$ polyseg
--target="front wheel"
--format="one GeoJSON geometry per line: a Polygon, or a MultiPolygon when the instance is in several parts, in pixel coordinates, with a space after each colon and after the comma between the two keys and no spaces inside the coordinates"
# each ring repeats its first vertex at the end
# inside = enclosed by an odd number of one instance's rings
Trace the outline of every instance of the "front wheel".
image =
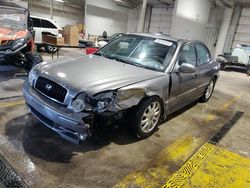
{"type": "Polygon", "coordinates": [[[213,93],[215,84],[215,79],[214,78],[209,82],[208,86],[207,86],[205,91],[203,95],[200,99],[200,103],[201,101],[203,103],[208,101],[211,97],[213,93]]]}
{"type": "Polygon", "coordinates": [[[160,100],[156,97],[153,97],[146,100],[139,104],[139,105],[136,112],[133,124],[133,127],[136,135],[140,138],[144,138],[148,137],[152,135],[156,129],[159,123],[161,116],[162,112],[162,108],[160,100]]]}
{"type": "Polygon", "coordinates": [[[31,70],[31,68],[42,62],[43,62],[43,60],[41,56],[38,52],[29,52],[25,54],[26,60],[27,61],[26,64],[25,68],[27,71],[31,70]]]}

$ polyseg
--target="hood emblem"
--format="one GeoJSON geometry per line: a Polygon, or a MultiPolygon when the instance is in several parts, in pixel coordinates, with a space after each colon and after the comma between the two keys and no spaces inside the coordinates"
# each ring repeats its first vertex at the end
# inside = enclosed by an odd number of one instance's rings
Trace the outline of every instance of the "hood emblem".
{"type": "Polygon", "coordinates": [[[52,89],[53,88],[51,84],[47,84],[46,83],[45,88],[47,91],[51,91],[52,89]]]}

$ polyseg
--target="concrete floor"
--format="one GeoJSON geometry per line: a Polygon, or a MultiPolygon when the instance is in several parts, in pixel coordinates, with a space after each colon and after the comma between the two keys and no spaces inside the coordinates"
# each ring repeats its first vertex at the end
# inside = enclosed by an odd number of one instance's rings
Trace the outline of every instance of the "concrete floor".
{"type": "MultiPolygon", "coordinates": [[[[194,103],[172,115],[160,126],[158,131],[154,135],[147,139],[143,140],[139,140],[134,137],[125,126],[117,127],[112,130],[106,130],[97,138],[88,140],[81,145],[75,145],[62,139],[40,123],[31,115],[22,100],[22,98],[16,98],[21,95],[21,85],[27,77],[23,76],[14,77],[9,75],[0,76],[0,110],[0,154],[4,156],[23,179],[29,187],[111,187],[115,185],[126,176],[134,171],[142,168],[157,157],[161,151],[175,141],[187,134],[194,138],[198,138],[202,140],[200,146],[207,141],[215,134],[219,131],[221,127],[231,119],[237,111],[244,112],[243,116],[236,123],[225,137],[219,142],[219,146],[245,157],[250,158],[250,129],[249,125],[250,115],[249,111],[250,107],[250,77],[236,69],[229,69],[226,71],[221,72],[221,76],[218,81],[213,95],[209,102],[204,104],[198,103],[194,103]],[[223,111],[219,109],[225,104],[240,95],[242,96],[229,105],[223,111]],[[12,96],[15,98],[10,99],[5,99],[12,96]],[[208,121],[211,116],[213,120],[208,121]]],[[[173,172],[182,166],[184,162],[178,161],[171,165],[171,171],[173,172]]],[[[66,56],[71,55],[76,56],[74,52],[62,51],[66,56]]],[[[44,56],[44,60],[49,60],[51,56],[44,56]]],[[[76,54],[81,55],[82,51],[79,50],[76,54]]]]}

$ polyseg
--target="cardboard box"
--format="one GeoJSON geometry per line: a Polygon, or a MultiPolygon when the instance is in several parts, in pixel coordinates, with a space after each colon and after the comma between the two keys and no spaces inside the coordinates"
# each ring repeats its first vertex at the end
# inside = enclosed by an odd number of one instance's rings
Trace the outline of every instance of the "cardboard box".
{"type": "Polygon", "coordinates": [[[58,37],[50,35],[42,35],[42,39],[43,43],[49,43],[47,44],[57,45],[61,46],[64,45],[64,37],[58,37]]]}
{"type": "Polygon", "coordinates": [[[65,44],[72,46],[77,46],[79,45],[78,32],[78,27],[75,25],[68,25],[64,27],[64,35],[63,35],[65,39],[65,44]]]}

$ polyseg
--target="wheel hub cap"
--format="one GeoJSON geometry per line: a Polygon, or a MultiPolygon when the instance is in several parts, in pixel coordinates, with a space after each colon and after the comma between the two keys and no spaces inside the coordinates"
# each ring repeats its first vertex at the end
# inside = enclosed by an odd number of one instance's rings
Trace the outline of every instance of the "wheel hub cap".
{"type": "Polygon", "coordinates": [[[143,132],[147,133],[153,130],[157,124],[159,120],[160,117],[161,107],[159,103],[160,102],[153,102],[146,108],[142,116],[141,123],[141,127],[143,132]]]}

